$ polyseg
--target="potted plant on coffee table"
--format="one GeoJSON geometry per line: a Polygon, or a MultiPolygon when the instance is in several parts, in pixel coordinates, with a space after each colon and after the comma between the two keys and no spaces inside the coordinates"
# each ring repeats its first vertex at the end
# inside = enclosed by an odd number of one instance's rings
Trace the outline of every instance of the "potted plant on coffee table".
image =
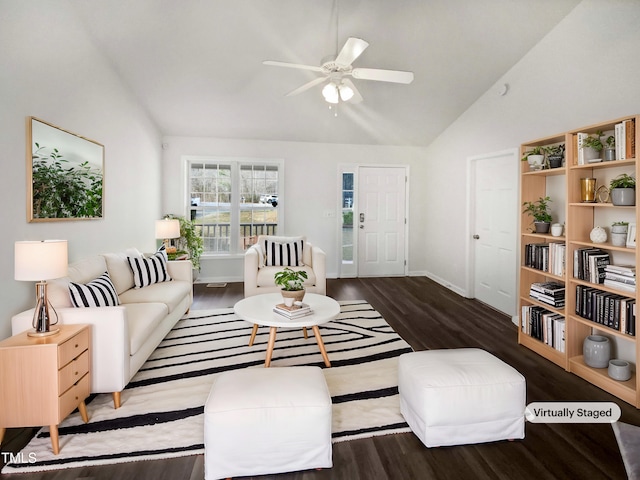
{"type": "Polygon", "coordinates": [[[286,298],[293,298],[294,302],[299,301],[301,302],[305,294],[304,284],[303,283],[308,277],[307,273],[303,270],[294,270],[286,266],[282,271],[277,272],[274,276],[274,280],[275,284],[281,287],[281,293],[287,304],[286,298]]]}
{"type": "Polygon", "coordinates": [[[631,206],[635,205],[635,191],[636,183],[635,178],[627,174],[621,174],[610,181],[610,195],[613,205],[620,206],[631,206]]]}
{"type": "Polygon", "coordinates": [[[552,201],[549,196],[541,197],[536,201],[531,202],[526,200],[523,204],[524,208],[523,213],[527,213],[533,218],[535,229],[535,233],[548,233],[552,219],[552,217],[550,213],[548,203],[552,201]]]}

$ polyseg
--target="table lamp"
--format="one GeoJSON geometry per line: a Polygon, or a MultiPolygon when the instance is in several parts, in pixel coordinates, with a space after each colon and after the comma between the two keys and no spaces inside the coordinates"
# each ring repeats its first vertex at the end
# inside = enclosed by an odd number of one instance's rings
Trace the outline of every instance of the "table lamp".
{"type": "Polygon", "coordinates": [[[15,241],[14,260],[14,272],[15,280],[22,281],[36,281],[36,297],[37,301],[32,324],[35,330],[27,332],[29,336],[46,336],[55,334],[59,332],[59,328],[51,330],[49,325],[52,325],[49,310],[50,306],[57,317],[53,325],[58,323],[57,314],[49,302],[47,296],[47,280],[63,277],[67,275],[67,268],[68,260],[66,240],[46,240],[42,241],[15,241]]]}
{"type": "Polygon", "coordinates": [[[155,231],[155,235],[156,239],[162,239],[166,249],[169,254],[170,250],[170,239],[179,238],[180,236],[180,223],[178,219],[165,218],[161,220],[156,220],[155,231]]]}

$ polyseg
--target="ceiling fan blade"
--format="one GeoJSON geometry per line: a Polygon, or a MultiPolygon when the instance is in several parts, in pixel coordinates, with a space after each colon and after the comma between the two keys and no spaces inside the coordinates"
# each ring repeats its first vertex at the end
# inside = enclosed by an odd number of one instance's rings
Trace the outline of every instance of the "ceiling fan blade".
{"type": "Polygon", "coordinates": [[[350,88],[353,92],[353,97],[347,102],[350,103],[355,104],[359,103],[363,101],[363,98],[360,93],[357,89],[355,85],[351,80],[347,78],[343,78],[342,83],[350,88]]]}
{"type": "Polygon", "coordinates": [[[305,84],[286,94],[285,96],[292,96],[297,95],[327,80],[327,78],[325,77],[319,77],[305,84]]]}
{"type": "Polygon", "coordinates": [[[353,61],[357,59],[368,46],[369,44],[365,41],[361,39],[353,37],[349,37],[342,49],[336,58],[335,63],[341,66],[345,67],[350,66],[353,61]]]}
{"type": "Polygon", "coordinates": [[[263,61],[263,64],[266,65],[284,67],[300,69],[309,70],[318,72],[322,72],[322,68],[318,66],[314,66],[299,64],[266,60],[268,61],[263,61]]]}
{"type": "Polygon", "coordinates": [[[413,72],[364,68],[355,68],[352,72],[352,76],[357,79],[389,82],[406,84],[410,84],[414,78],[413,72]]]}

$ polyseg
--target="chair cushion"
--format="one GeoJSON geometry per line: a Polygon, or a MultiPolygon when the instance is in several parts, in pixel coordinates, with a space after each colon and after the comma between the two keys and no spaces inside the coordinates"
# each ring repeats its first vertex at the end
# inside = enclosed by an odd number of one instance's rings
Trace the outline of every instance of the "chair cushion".
{"type": "Polygon", "coordinates": [[[72,303],[75,307],[94,307],[117,306],[120,302],[114,286],[110,279],[108,272],[104,272],[104,274],[92,281],[86,284],[82,284],[74,282],[69,282],[69,292],[72,303]]]}

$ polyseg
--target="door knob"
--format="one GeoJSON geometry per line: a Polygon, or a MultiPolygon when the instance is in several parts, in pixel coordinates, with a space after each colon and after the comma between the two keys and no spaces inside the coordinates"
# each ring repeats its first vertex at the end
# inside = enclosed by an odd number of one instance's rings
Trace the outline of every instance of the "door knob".
{"type": "Polygon", "coordinates": [[[474,236],[473,234],[473,239],[477,239],[476,240],[480,238],[481,237],[477,234],[475,234],[474,236]]]}
{"type": "Polygon", "coordinates": [[[364,225],[361,224],[359,227],[360,229],[364,229],[364,225]]]}

